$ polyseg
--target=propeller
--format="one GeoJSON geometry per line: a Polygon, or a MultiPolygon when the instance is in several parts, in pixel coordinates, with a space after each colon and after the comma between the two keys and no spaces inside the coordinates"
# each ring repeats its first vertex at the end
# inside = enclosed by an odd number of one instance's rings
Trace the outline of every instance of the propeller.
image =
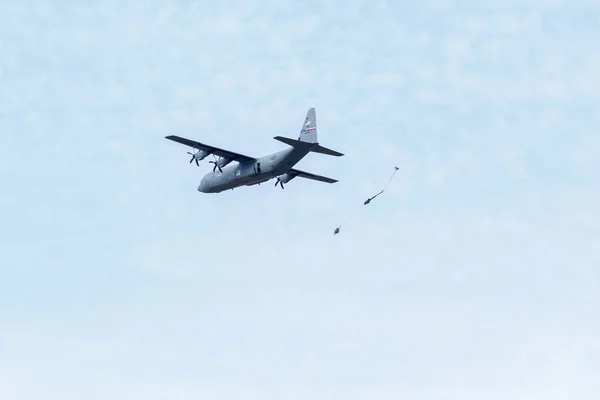
{"type": "Polygon", "coordinates": [[[220,172],[223,172],[221,167],[218,163],[215,155],[213,153],[213,157],[216,159],[213,161],[209,161],[209,163],[213,163],[215,166],[213,168],[213,173],[218,168],[220,172]]]}
{"type": "Polygon", "coordinates": [[[190,160],[190,165],[194,160],[196,161],[196,165],[199,166],[199,160],[202,160],[210,153],[204,150],[198,150],[200,151],[194,153],[188,152],[186,153],[189,154],[193,157],[190,160]]]}
{"type": "Polygon", "coordinates": [[[190,152],[188,152],[186,153],[192,155],[192,158],[190,160],[190,164],[195,160],[198,167],[199,165],[198,158],[196,158],[196,155],[190,152]]]}
{"type": "Polygon", "coordinates": [[[276,181],[275,186],[280,185],[282,189],[284,189],[284,185],[282,184],[289,182],[292,178],[293,180],[294,176],[287,173],[284,174],[279,176],[278,176],[276,181]]]}
{"type": "Polygon", "coordinates": [[[283,182],[280,179],[280,177],[277,177],[277,179],[275,183],[275,188],[278,184],[280,185],[283,190],[284,188],[283,182]]]}

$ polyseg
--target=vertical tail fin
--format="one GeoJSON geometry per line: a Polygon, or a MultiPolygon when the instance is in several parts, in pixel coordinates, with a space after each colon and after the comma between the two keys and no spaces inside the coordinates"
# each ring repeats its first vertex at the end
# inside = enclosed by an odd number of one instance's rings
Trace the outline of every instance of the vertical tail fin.
{"type": "Polygon", "coordinates": [[[302,127],[300,133],[298,140],[303,142],[314,143],[318,143],[317,136],[316,115],[314,107],[311,107],[308,111],[302,127]]]}

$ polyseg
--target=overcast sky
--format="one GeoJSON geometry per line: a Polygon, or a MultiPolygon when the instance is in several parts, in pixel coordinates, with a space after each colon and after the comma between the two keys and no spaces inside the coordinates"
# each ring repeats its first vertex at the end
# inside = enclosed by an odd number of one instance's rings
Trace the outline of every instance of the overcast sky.
{"type": "Polygon", "coordinates": [[[600,395],[600,5],[597,0],[382,1],[131,1],[74,2],[0,1],[0,244],[0,398],[4,400],[157,399],[512,399],[598,399],[600,395]],[[189,165],[188,147],[163,139],[172,133],[255,157],[286,148],[272,136],[297,137],[308,107],[316,107],[319,143],[347,155],[339,158],[310,153],[296,168],[341,180],[333,185],[296,178],[282,190],[272,182],[217,194],[200,194],[196,187],[213,164],[189,165]],[[400,168],[386,192],[365,207],[362,201],[384,188],[395,166],[400,168]],[[350,217],[336,237],[332,231],[350,217]]]}

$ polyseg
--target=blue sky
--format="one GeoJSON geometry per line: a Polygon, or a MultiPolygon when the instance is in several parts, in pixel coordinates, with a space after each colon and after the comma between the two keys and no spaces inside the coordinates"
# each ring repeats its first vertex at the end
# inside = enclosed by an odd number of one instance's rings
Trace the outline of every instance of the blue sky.
{"type": "Polygon", "coordinates": [[[595,1],[295,1],[237,1],[201,2],[134,0],[97,2],[5,2],[0,5],[0,161],[2,168],[0,294],[0,398],[5,399],[315,399],[597,399],[600,395],[600,210],[600,133],[600,50],[600,5],[595,1]],[[212,164],[190,165],[186,147],[163,139],[173,133],[257,157],[284,148],[272,136],[296,137],[308,107],[316,107],[320,144],[346,153],[342,159],[310,154],[297,167],[341,180],[333,186],[296,178],[282,191],[271,183],[209,196],[195,189],[212,164]],[[384,186],[396,164],[400,169],[386,192],[365,208],[361,203],[384,186]],[[351,215],[337,237],[332,229],[351,215]]]}

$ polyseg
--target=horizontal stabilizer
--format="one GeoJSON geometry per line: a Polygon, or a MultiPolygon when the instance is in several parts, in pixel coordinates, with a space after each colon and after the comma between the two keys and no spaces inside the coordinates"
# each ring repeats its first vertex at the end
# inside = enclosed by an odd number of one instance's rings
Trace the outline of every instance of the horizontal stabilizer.
{"type": "Polygon", "coordinates": [[[339,157],[344,155],[344,154],[324,147],[319,145],[318,145],[310,150],[310,151],[322,154],[334,156],[339,157]]]}
{"type": "Polygon", "coordinates": [[[285,137],[279,136],[275,136],[274,139],[275,139],[293,147],[309,149],[312,146],[314,146],[314,143],[304,142],[306,141],[301,141],[285,137]]]}
{"type": "Polygon", "coordinates": [[[280,136],[275,136],[274,139],[275,139],[296,148],[305,149],[311,152],[334,156],[339,157],[345,154],[323,147],[317,143],[310,143],[289,138],[280,136]]]}
{"type": "Polygon", "coordinates": [[[293,177],[299,177],[313,180],[328,183],[334,183],[338,182],[338,180],[327,177],[322,176],[294,169],[289,170],[287,173],[293,177]]]}

